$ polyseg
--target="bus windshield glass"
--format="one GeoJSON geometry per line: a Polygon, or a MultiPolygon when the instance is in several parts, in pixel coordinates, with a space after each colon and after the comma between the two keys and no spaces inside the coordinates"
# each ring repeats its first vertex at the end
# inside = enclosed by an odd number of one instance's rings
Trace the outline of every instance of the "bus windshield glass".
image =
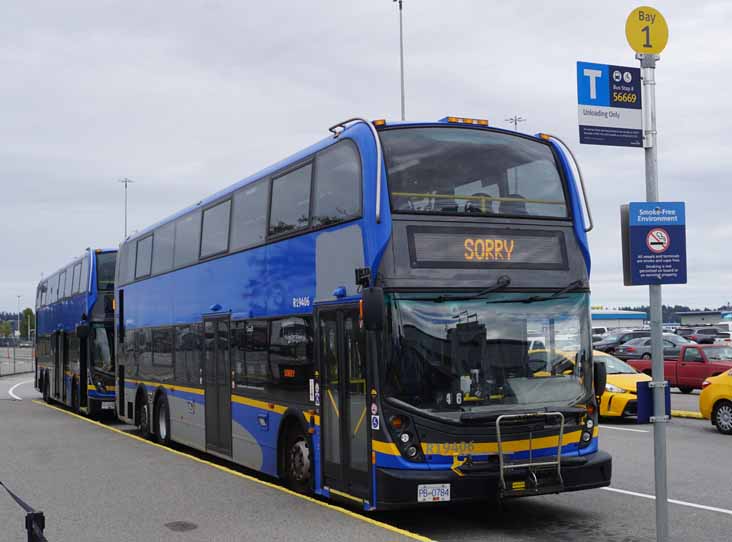
{"type": "Polygon", "coordinates": [[[380,371],[385,395],[430,412],[478,412],[510,408],[575,405],[591,396],[590,362],[589,303],[587,293],[569,293],[554,297],[537,297],[530,301],[526,294],[501,293],[472,300],[436,302],[435,294],[391,294],[387,296],[390,340],[384,341],[383,366],[380,371]]]}
{"type": "Polygon", "coordinates": [[[489,216],[516,216],[568,218],[567,206],[562,181],[553,152],[548,144],[520,136],[494,131],[446,126],[440,127],[401,128],[380,131],[380,136],[384,151],[392,208],[395,213],[441,214],[489,216]]]}
{"type": "Polygon", "coordinates": [[[116,252],[109,252],[105,253],[96,253],[97,269],[97,288],[101,291],[110,291],[114,290],[114,280],[116,260],[116,252]]]}
{"type": "Polygon", "coordinates": [[[113,330],[111,326],[99,325],[93,325],[91,334],[92,346],[92,363],[95,368],[104,372],[113,373],[114,366],[113,346],[114,342],[113,330]]]}

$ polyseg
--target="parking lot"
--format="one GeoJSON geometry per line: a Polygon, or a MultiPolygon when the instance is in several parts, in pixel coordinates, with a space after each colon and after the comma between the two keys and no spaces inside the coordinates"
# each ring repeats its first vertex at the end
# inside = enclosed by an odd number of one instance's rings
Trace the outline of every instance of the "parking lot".
{"type": "MultiPolygon", "coordinates": [[[[101,426],[40,403],[27,374],[0,379],[0,433],[14,436],[0,442],[0,455],[6,458],[3,481],[46,515],[48,540],[252,540],[265,538],[269,540],[497,540],[501,541],[574,540],[642,541],[654,539],[652,426],[627,422],[601,424],[601,447],[613,454],[613,482],[611,488],[493,503],[437,506],[370,515],[294,495],[267,479],[180,447],[173,451],[134,438],[131,428],[107,418],[101,426]],[[61,471],[59,458],[53,456],[49,443],[63,441],[64,456],[76,459],[67,472],[61,471]],[[184,534],[173,529],[184,524],[193,530],[184,534]]],[[[731,438],[718,434],[707,421],[675,418],[669,426],[669,487],[672,540],[726,540],[732,526],[732,487],[729,483],[727,460],[731,438]]],[[[23,538],[23,512],[9,498],[0,498],[0,522],[9,541],[23,538]]],[[[673,408],[692,409],[697,395],[672,394],[673,408]]]]}

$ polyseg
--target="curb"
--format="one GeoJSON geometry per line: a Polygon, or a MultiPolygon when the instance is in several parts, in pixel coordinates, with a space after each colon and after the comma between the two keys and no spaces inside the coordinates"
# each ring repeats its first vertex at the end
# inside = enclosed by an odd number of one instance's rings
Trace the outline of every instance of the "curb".
{"type": "Polygon", "coordinates": [[[693,411],[677,410],[672,409],[671,412],[672,417],[684,418],[699,419],[704,419],[700,412],[693,411]]]}

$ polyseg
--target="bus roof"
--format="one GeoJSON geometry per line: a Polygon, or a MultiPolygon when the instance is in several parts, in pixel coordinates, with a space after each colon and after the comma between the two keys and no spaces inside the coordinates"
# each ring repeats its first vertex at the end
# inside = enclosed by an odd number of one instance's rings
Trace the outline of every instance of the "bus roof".
{"type": "MultiPolygon", "coordinates": [[[[319,151],[324,149],[338,141],[332,134],[317,142],[291,155],[208,196],[194,204],[186,207],[149,226],[130,234],[123,242],[139,238],[153,231],[157,228],[199,208],[202,208],[243,187],[298,162],[319,151]]],[[[396,127],[443,127],[447,124],[459,127],[469,127],[477,129],[482,129],[541,140],[539,137],[511,130],[483,125],[454,122],[448,122],[448,116],[436,121],[426,121],[422,122],[408,121],[388,121],[375,127],[378,129],[396,127]]],[[[354,123],[347,126],[340,135],[352,135],[358,131],[368,129],[361,123],[354,123]]]]}

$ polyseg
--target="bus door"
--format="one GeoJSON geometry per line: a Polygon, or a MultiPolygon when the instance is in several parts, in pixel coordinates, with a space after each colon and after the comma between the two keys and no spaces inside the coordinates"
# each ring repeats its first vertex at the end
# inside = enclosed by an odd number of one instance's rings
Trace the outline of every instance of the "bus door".
{"type": "Polygon", "coordinates": [[[62,398],[63,380],[63,354],[61,346],[61,340],[62,332],[56,331],[51,336],[51,353],[53,358],[54,376],[54,386],[51,391],[51,395],[56,398],[62,398]]]}
{"type": "Polygon", "coordinates": [[[323,485],[328,487],[337,494],[339,490],[349,496],[364,499],[368,497],[369,484],[368,480],[369,458],[368,441],[368,427],[371,417],[367,411],[366,358],[365,333],[360,327],[358,305],[335,308],[325,308],[318,311],[318,350],[322,392],[320,397],[322,421],[321,426],[321,445],[323,456],[323,485]]]}
{"type": "Polygon", "coordinates": [[[229,341],[230,322],[228,317],[204,318],[204,372],[206,449],[227,456],[231,456],[232,448],[231,387],[231,379],[229,341]]]}
{"type": "Polygon", "coordinates": [[[79,339],[79,408],[87,408],[88,404],[87,398],[88,396],[87,388],[88,378],[88,363],[90,347],[93,341],[89,340],[89,337],[80,338],[79,339]]]}

